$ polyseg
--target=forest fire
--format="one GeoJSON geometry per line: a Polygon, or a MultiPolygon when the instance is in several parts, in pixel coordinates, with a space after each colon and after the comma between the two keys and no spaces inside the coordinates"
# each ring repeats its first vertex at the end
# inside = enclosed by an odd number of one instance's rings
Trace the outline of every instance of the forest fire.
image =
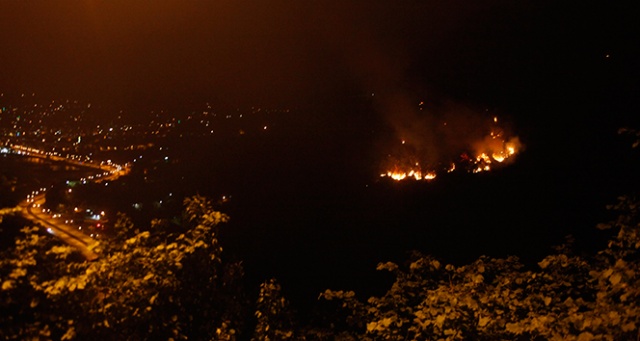
{"type": "MultiPolygon", "coordinates": [[[[475,161],[476,168],[472,170],[475,173],[491,170],[491,164],[494,162],[499,163],[503,163],[516,154],[520,148],[520,143],[518,137],[511,137],[508,141],[504,139],[502,132],[497,132],[492,130],[489,136],[486,137],[482,140],[473,144],[477,154],[475,161]]],[[[497,118],[494,117],[494,123],[497,123],[497,118]]]]}
{"type": "Polygon", "coordinates": [[[403,170],[395,169],[381,174],[381,177],[388,177],[394,180],[399,181],[409,178],[409,179],[422,180],[431,180],[436,177],[436,173],[432,171],[424,173],[420,170],[411,169],[407,171],[403,170]]]}
{"type": "MultiPolygon", "coordinates": [[[[456,143],[462,147],[453,151],[447,150],[451,156],[439,150],[435,150],[441,157],[435,161],[424,162],[428,157],[420,157],[419,149],[407,139],[402,138],[396,152],[402,157],[393,157],[393,161],[388,169],[380,174],[381,177],[387,177],[396,181],[401,181],[409,179],[418,180],[434,180],[439,173],[465,172],[477,173],[490,171],[495,168],[512,162],[513,158],[522,148],[518,137],[507,137],[504,129],[499,126],[497,117],[493,117],[490,123],[484,126],[486,130],[484,134],[476,134],[475,138],[462,134],[452,134],[447,136],[464,136],[460,139],[468,139],[462,143],[456,143]],[[421,162],[407,162],[407,160],[421,160],[421,162]],[[419,164],[423,163],[429,166],[424,168],[419,164]]],[[[449,141],[442,144],[451,144],[449,141]]]]}

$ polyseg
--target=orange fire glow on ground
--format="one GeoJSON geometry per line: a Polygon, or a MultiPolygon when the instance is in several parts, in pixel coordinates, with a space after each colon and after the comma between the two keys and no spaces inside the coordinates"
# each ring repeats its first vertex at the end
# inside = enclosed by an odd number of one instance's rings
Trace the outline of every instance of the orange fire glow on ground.
{"type": "Polygon", "coordinates": [[[388,177],[394,180],[399,181],[406,179],[425,180],[432,180],[437,177],[435,171],[424,172],[419,168],[417,169],[411,169],[405,170],[395,169],[381,174],[381,177],[388,177]]]}
{"type": "MultiPolygon", "coordinates": [[[[467,151],[461,151],[460,156],[446,165],[436,165],[428,167],[423,167],[417,162],[403,162],[403,160],[398,160],[387,170],[381,173],[379,177],[387,177],[396,181],[401,181],[409,179],[418,180],[434,180],[440,172],[450,173],[456,171],[464,171],[472,173],[477,173],[491,171],[494,167],[510,163],[522,148],[521,144],[517,136],[505,136],[504,130],[498,125],[498,117],[493,117],[490,132],[481,139],[472,142],[467,151]]],[[[404,145],[408,142],[403,138],[400,143],[404,145]]],[[[411,159],[415,159],[414,155],[411,159]]]]}

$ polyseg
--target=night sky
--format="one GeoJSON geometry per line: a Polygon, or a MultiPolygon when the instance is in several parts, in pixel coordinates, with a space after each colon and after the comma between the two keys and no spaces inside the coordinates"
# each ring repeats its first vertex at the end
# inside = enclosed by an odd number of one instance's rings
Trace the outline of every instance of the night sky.
{"type": "Polygon", "coordinates": [[[5,92],[32,93],[45,97],[75,97],[123,107],[172,106],[209,101],[221,105],[289,105],[330,100],[346,93],[358,94],[408,92],[434,94],[502,106],[536,97],[573,96],[575,91],[564,87],[616,80],[623,76],[637,89],[638,12],[628,5],[605,2],[575,6],[554,1],[446,1],[170,1],[68,1],[44,2],[0,1],[0,61],[0,89],[5,92]],[[608,71],[602,69],[604,62],[610,63],[608,71]]]}
{"type": "MultiPolygon", "coordinates": [[[[619,127],[640,127],[640,15],[631,2],[491,1],[259,1],[0,1],[0,91],[7,97],[35,93],[39,99],[68,98],[97,102],[106,108],[125,109],[128,116],[155,108],[188,108],[210,103],[215,107],[249,107],[255,105],[298,108],[295,121],[307,129],[294,136],[310,141],[308,145],[291,147],[297,155],[318,155],[310,164],[292,157],[287,164],[314,167],[319,175],[312,181],[300,179],[294,192],[311,196],[319,187],[328,200],[349,185],[323,173],[338,174],[328,155],[341,153],[342,162],[371,177],[350,183],[360,191],[378,175],[380,136],[369,136],[370,128],[362,129],[370,119],[377,132],[411,125],[402,108],[424,101],[442,111],[496,113],[507,121],[526,147],[511,171],[459,183],[449,179],[427,189],[404,184],[391,189],[391,198],[362,195],[356,204],[339,200],[321,209],[311,205],[290,219],[297,226],[320,221],[329,227],[313,246],[297,245],[319,263],[328,259],[319,253],[327,247],[325,242],[341,236],[337,248],[361,248],[372,255],[398,238],[429,241],[408,246],[451,248],[458,242],[455,227],[467,226],[460,249],[472,249],[472,257],[491,248],[516,253],[521,245],[546,239],[558,227],[594,222],[582,213],[591,213],[632,190],[627,180],[637,177],[638,166],[626,168],[629,160],[637,162],[637,154],[627,153],[632,143],[616,135],[619,127]],[[440,213],[442,229],[430,235],[414,222],[431,219],[430,212],[440,213]],[[385,221],[377,220],[368,206],[396,200],[385,221]],[[375,239],[368,227],[391,226],[375,239]],[[488,247],[474,244],[477,238],[493,239],[488,247]],[[357,165],[363,154],[375,160],[372,164],[357,165]],[[519,242],[504,247],[509,233],[519,242]],[[352,239],[344,239],[349,224],[353,224],[352,239]],[[502,215],[500,203],[507,203],[511,211],[502,215]],[[327,131],[313,132],[314,124],[304,125],[308,120],[327,131]],[[467,184],[476,191],[468,195],[467,184]],[[491,186],[499,181],[500,191],[491,186]]],[[[256,193],[255,206],[267,214],[284,207],[267,192],[262,197],[256,193]]],[[[255,214],[233,218],[252,232],[265,219],[255,214]]],[[[266,160],[259,170],[281,176],[281,169],[266,160]]],[[[307,229],[279,234],[291,239],[308,237],[307,229]]],[[[276,218],[263,227],[265,237],[281,225],[276,218]]],[[[318,199],[288,197],[291,205],[318,199]]],[[[255,186],[270,187],[254,177],[255,186]]],[[[401,251],[393,249],[393,254],[401,259],[401,251]]],[[[284,253],[283,259],[300,257],[284,253]]],[[[274,193],[282,188],[271,184],[274,193]]],[[[345,263],[337,256],[333,263],[345,263]]]]}

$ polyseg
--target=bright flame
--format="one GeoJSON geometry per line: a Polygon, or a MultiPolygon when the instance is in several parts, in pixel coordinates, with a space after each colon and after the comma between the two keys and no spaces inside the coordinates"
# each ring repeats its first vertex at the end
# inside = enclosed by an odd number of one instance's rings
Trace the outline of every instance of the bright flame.
{"type": "Polygon", "coordinates": [[[482,153],[476,157],[477,162],[484,162],[488,164],[492,163],[491,162],[491,159],[489,157],[486,153],[482,153]]]}
{"type": "MultiPolygon", "coordinates": [[[[472,145],[472,150],[463,151],[459,159],[451,162],[449,166],[443,165],[431,165],[429,171],[424,171],[418,162],[403,160],[395,160],[393,168],[379,175],[382,177],[388,177],[396,181],[401,181],[406,179],[423,180],[431,180],[437,177],[437,173],[434,169],[449,173],[456,171],[466,171],[472,173],[486,172],[491,170],[500,163],[505,163],[520,151],[521,145],[518,137],[508,138],[502,128],[498,126],[498,117],[493,117],[493,122],[490,130],[485,137],[476,141],[472,145]]],[[[405,139],[401,140],[402,145],[409,145],[405,139]]],[[[410,152],[408,157],[415,158],[415,153],[410,152]]],[[[410,150],[411,146],[407,147],[403,146],[403,151],[410,150]]]]}
{"type": "Polygon", "coordinates": [[[493,153],[492,156],[493,159],[498,162],[502,162],[507,158],[503,155],[498,153],[493,153]]]}
{"type": "Polygon", "coordinates": [[[456,168],[456,167],[455,163],[452,163],[450,168],[448,169],[447,170],[448,174],[449,173],[453,172],[456,168]]]}
{"type": "Polygon", "coordinates": [[[513,138],[507,142],[502,139],[498,140],[493,136],[491,143],[481,143],[477,145],[484,148],[486,151],[481,152],[479,156],[476,157],[476,162],[490,164],[492,160],[501,163],[513,156],[517,153],[518,147],[520,144],[518,138],[513,138]],[[487,156],[490,152],[491,158],[487,156]]]}
{"type": "Polygon", "coordinates": [[[408,178],[412,178],[416,180],[431,180],[435,178],[436,174],[434,171],[424,172],[424,174],[422,170],[418,169],[400,170],[396,167],[393,171],[388,171],[379,175],[382,177],[388,177],[396,181],[400,181],[408,178]]]}

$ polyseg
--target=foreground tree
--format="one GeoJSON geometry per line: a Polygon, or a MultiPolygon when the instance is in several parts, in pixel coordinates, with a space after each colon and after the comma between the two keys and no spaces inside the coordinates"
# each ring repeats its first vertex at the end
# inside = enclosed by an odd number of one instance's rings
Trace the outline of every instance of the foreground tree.
{"type": "Polygon", "coordinates": [[[353,292],[327,290],[322,296],[328,300],[337,300],[348,315],[349,330],[355,338],[363,340],[614,340],[638,340],[640,321],[640,222],[638,218],[638,202],[624,196],[613,208],[621,214],[611,223],[599,225],[603,229],[614,229],[617,233],[606,249],[589,259],[572,255],[567,248],[561,248],[560,253],[548,256],[539,263],[539,270],[526,270],[516,258],[498,259],[483,257],[466,266],[443,265],[432,257],[415,254],[404,268],[392,263],[379,264],[378,269],[393,272],[396,279],[389,291],[383,297],[372,297],[366,302],[357,301],[353,292]]]}
{"type": "Polygon", "coordinates": [[[155,220],[148,231],[136,230],[126,217],[120,215],[117,237],[94,246],[101,257],[90,263],[81,259],[71,247],[58,245],[52,238],[39,234],[36,228],[24,228],[25,236],[17,241],[16,248],[4,254],[0,266],[2,285],[1,305],[14,313],[0,317],[0,338],[9,339],[41,338],[46,339],[188,339],[186,338],[235,340],[242,321],[244,297],[238,284],[243,272],[240,263],[222,263],[222,249],[218,241],[218,227],[228,220],[227,216],[214,210],[210,201],[200,196],[185,199],[185,209],[181,226],[172,226],[155,220]]]}
{"type": "Polygon", "coordinates": [[[256,313],[257,323],[252,341],[261,341],[292,340],[294,336],[293,326],[294,326],[292,313],[289,308],[289,304],[285,297],[282,296],[280,284],[274,278],[261,284],[258,298],[256,304],[256,313]]]}

